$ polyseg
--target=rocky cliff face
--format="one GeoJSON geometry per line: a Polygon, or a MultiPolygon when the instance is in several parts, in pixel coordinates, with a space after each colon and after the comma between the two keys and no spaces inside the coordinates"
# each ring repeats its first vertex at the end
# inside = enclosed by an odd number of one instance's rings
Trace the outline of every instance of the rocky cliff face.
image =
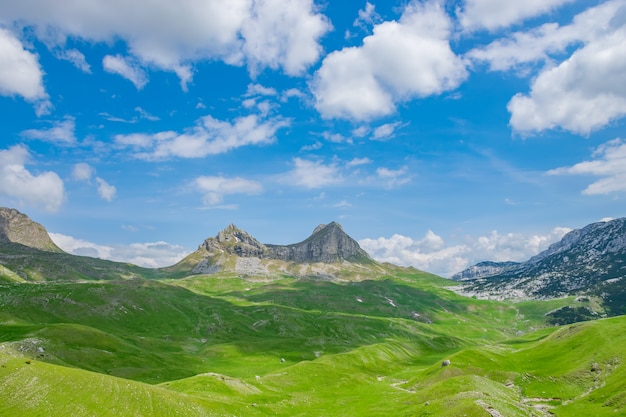
{"type": "Polygon", "coordinates": [[[601,284],[621,282],[626,276],[626,217],[610,221],[594,223],[565,235],[562,240],[552,245],[548,249],[525,262],[505,268],[499,272],[489,276],[479,275],[464,284],[462,292],[469,295],[474,295],[485,298],[550,298],[596,290],[601,284]]]}
{"type": "Polygon", "coordinates": [[[222,271],[232,271],[242,275],[253,276],[285,275],[315,277],[326,279],[333,279],[351,269],[352,276],[356,277],[382,273],[381,267],[371,259],[367,253],[361,249],[357,242],[347,235],[338,223],[334,222],[318,226],[310,237],[299,243],[288,245],[263,244],[246,232],[231,224],[215,236],[205,240],[196,251],[170,269],[178,273],[213,274],[222,271]]]}
{"type": "Polygon", "coordinates": [[[2,207],[0,207],[0,243],[17,243],[26,246],[47,251],[62,252],[50,238],[45,228],[41,225],[33,221],[27,216],[14,209],[2,207]]]}
{"type": "Polygon", "coordinates": [[[370,260],[369,256],[365,251],[360,248],[359,244],[344,232],[342,227],[337,222],[332,222],[326,225],[321,225],[317,227],[309,238],[302,242],[296,244],[284,246],[276,245],[267,245],[269,252],[269,258],[302,263],[312,263],[319,262],[326,263],[339,262],[344,260],[352,262],[360,262],[370,260]]]}
{"type": "Polygon", "coordinates": [[[307,263],[321,262],[326,263],[339,262],[344,260],[355,262],[370,260],[369,255],[361,249],[357,242],[348,236],[337,222],[333,222],[326,225],[321,225],[316,228],[311,236],[302,242],[289,245],[279,245],[263,244],[246,232],[231,224],[225,229],[219,232],[216,237],[208,238],[198,248],[204,250],[213,255],[224,254],[234,255],[244,258],[274,259],[288,262],[307,263]]]}

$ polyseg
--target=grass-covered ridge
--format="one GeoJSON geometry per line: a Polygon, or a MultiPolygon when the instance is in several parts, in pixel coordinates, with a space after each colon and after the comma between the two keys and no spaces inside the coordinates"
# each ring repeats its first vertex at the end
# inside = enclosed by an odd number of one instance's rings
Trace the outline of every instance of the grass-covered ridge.
{"type": "Polygon", "coordinates": [[[570,299],[515,304],[478,300],[459,296],[447,288],[452,282],[411,269],[390,268],[388,276],[357,282],[334,282],[284,277],[246,279],[230,273],[167,280],[143,279],[71,282],[5,283],[0,285],[0,415],[66,415],[343,416],[460,416],[486,416],[498,413],[503,416],[586,415],[619,415],[626,412],[624,373],[626,320],[623,316],[560,327],[547,327],[545,313],[578,302],[570,299]]]}

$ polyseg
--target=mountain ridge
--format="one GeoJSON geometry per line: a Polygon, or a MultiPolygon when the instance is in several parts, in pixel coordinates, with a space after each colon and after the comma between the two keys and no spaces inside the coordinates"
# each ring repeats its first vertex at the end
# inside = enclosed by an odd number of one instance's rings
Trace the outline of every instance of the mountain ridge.
{"type": "Polygon", "coordinates": [[[620,283],[626,275],[626,218],[619,218],[608,221],[592,223],[582,228],[571,231],[558,242],[551,245],[544,251],[521,263],[500,264],[500,270],[493,273],[487,269],[476,268],[479,264],[462,271],[453,277],[464,281],[460,291],[465,294],[485,298],[505,299],[510,298],[554,298],[566,295],[572,295],[597,290],[601,285],[620,283]],[[463,279],[473,274],[471,279],[463,279]]]}
{"type": "Polygon", "coordinates": [[[216,236],[205,239],[198,249],[172,267],[164,268],[169,271],[188,272],[192,274],[212,274],[229,271],[244,275],[255,275],[268,276],[276,273],[289,275],[336,279],[343,269],[358,270],[363,273],[379,273],[384,270],[359,245],[356,241],[346,234],[341,225],[336,222],[318,225],[309,237],[300,242],[286,245],[264,244],[245,231],[232,224],[218,232],[216,236]]]}

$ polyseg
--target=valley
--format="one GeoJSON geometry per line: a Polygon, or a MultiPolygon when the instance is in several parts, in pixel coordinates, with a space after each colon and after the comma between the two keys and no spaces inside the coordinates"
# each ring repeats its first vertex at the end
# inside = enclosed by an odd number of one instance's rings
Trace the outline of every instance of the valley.
{"type": "Polygon", "coordinates": [[[612,314],[601,297],[569,295],[546,299],[491,300],[457,294],[459,283],[414,269],[382,264],[361,255],[347,260],[344,248],[356,250],[340,228],[317,229],[304,245],[292,245],[299,258],[319,249],[325,254],[306,263],[263,257],[259,253],[286,253],[246,238],[262,274],[236,268],[242,252],[235,247],[242,242],[240,231],[229,226],[230,232],[200,246],[199,251],[172,267],[154,270],[31,247],[28,241],[2,243],[0,294],[0,416],[123,416],[390,416],[614,416],[626,413],[626,350],[626,317],[612,314]],[[595,319],[555,326],[553,313],[569,308],[596,312],[595,319]],[[193,273],[198,264],[209,267],[210,273],[193,273]],[[326,262],[338,252],[341,259],[326,262]]]}

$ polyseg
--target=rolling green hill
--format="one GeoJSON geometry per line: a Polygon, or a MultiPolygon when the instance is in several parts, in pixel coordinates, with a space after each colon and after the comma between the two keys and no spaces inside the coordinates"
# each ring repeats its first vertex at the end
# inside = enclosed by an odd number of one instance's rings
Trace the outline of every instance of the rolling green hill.
{"type": "Polygon", "coordinates": [[[0,287],[0,415],[103,415],[310,416],[467,415],[538,416],[549,415],[618,415],[626,410],[626,387],[623,369],[626,320],[623,316],[560,327],[546,327],[544,313],[572,300],[511,304],[462,298],[446,288],[451,282],[415,270],[400,270],[380,280],[342,283],[286,278],[265,282],[226,274],[162,281],[140,279],[90,282],[4,283],[0,287]]]}
{"type": "Polygon", "coordinates": [[[626,416],[626,316],[599,319],[623,311],[623,290],[606,295],[607,288],[622,288],[622,281],[609,281],[600,293],[541,301],[501,302],[464,297],[451,290],[455,282],[410,268],[403,268],[356,256],[354,263],[342,258],[342,253],[360,254],[358,246],[335,224],[319,226],[308,241],[285,247],[263,245],[233,226],[206,241],[203,247],[174,267],[155,269],[71,255],[47,245],[45,229],[10,210],[0,247],[0,416],[452,416],[626,416]],[[317,258],[319,250],[333,253],[328,264],[317,258]],[[555,325],[589,319],[593,320],[560,326],[555,325]],[[304,257],[315,262],[299,262],[304,257]]]}

